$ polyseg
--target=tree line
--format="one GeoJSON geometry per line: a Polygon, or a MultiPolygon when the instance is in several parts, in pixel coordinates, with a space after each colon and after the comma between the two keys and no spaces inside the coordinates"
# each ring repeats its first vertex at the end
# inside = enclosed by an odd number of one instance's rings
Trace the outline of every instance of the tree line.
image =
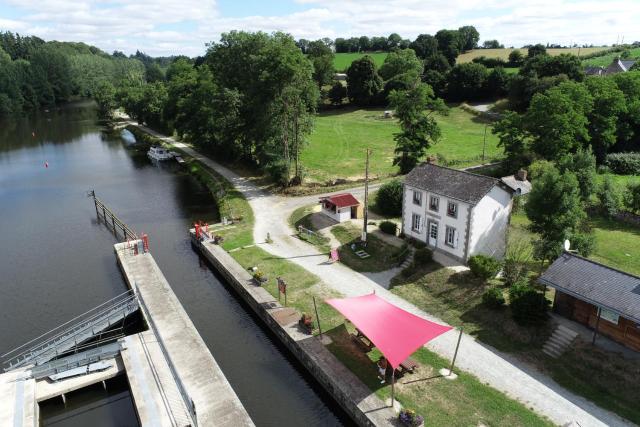
{"type": "Polygon", "coordinates": [[[319,102],[319,89],[314,77],[315,68],[311,61],[304,55],[290,35],[278,32],[273,34],[234,31],[222,35],[219,42],[209,44],[205,56],[192,60],[186,57],[174,58],[161,79],[134,83],[112,91],[108,99],[99,101],[111,107],[119,105],[133,118],[169,133],[176,133],[185,140],[191,142],[225,160],[249,163],[270,174],[278,184],[287,185],[300,182],[305,174],[299,158],[313,125],[313,115],[319,102]]]}
{"type": "Polygon", "coordinates": [[[136,59],[109,55],[95,47],[80,43],[58,42],[47,42],[35,36],[23,36],[9,32],[2,32],[0,36],[0,115],[14,114],[38,109],[69,101],[74,97],[95,97],[105,82],[116,85],[131,81],[143,81],[145,77],[145,66],[136,59]]]}

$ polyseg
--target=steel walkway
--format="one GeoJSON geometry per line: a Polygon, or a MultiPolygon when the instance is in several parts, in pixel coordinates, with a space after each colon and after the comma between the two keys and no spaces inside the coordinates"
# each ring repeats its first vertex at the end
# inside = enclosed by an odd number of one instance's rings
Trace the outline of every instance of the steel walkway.
{"type": "Polygon", "coordinates": [[[124,319],[138,310],[139,306],[137,296],[130,290],[104,303],[22,345],[1,356],[4,371],[30,366],[39,366],[72,351],[77,352],[80,345],[94,338],[102,338],[103,333],[119,323],[123,323],[124,319]]]}

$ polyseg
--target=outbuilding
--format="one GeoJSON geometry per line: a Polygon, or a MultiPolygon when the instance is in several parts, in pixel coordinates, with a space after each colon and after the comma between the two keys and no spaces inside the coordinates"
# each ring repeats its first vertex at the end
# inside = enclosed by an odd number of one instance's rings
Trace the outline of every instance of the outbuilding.
{"type": "Polygon", "coordinates": [[[556,289],[553,310],[557,313],[584,325],[594,330],[593,341],[599,333],[636,351],[640,351],[640,277],[621,271],[565,251],[541,276],[538,283],[556,289]]]}
{"type": "Polygon", "coordinates": [[[338,222],[343,222],[353,218],[353,219],[358,218],[360,203],[351,193],[343,193],[322,197],[320,199],[320,203],[322,207],[321,212],[338,222]]]}

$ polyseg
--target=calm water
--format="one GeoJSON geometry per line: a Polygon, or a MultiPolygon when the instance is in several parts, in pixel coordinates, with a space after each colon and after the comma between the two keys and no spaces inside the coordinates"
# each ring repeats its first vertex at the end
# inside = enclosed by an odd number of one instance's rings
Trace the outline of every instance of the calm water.
{"type": "Polygon", "coordinates": [[[149,234],[151,252],[233,387],[257,425],[273,426],[294,425],[347,425],[350,421],[276,342],[274,337],[260,327],[257,321],[193,250],[187,238],[187,228],[196,220],[216,221],[214,204],[207,190],[173,164],[154,166],[145,156],[127,148],[120,138],[107,136],[97,123],[93,109],[85,104],[76,105],[29,119],[0,122],[0,325],[0,354],[126,290],[113,253],[114,238],[103,225],[97,223],[92,202],[85,193],[91,189],[137,232],[149,234]]]}

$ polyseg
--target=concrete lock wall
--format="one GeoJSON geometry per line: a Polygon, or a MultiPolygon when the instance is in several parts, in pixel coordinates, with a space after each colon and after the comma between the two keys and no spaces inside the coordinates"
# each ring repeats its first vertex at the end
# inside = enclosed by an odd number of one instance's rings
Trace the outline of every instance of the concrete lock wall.
{"type": "Polygon", "coordinates": [[[360,426],[395,425],[396,416],[395,412],[370,391],[362,382],[327,350],[318,337],[307,335],[298,330],[297,322],[290,325],[280,325],[273,316],[273,313],[285,308],[266,290],[254,284],[252,276],[222,248],[212,243],[198,241],[192,230],[191,235],[192,242],[269,328],[326,390],[360,426]]]}

